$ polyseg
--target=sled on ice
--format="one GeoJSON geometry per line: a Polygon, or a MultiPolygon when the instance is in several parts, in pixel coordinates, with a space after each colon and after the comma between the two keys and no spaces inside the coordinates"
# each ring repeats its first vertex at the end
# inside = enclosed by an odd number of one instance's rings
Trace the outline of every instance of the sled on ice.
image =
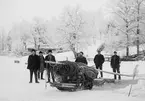
{"type": "MultiPolygon", "coordinates": [[[[83,90],[87,89],[91,90],[92,89],[94,85],[99,86],[104,84],[105,83],[115,83],[115,81],[114,79],[110,79],[106,78],[100,79],[96,76],[98,76],[98,72],[102,72],[107,73],[114,75],[114,74],[124,76],[131,77],[135,77],[136,75],[136,71],[131,75],[122,74],[116,73],[100,70],[95,68],[95,66],[88,66],[82,63],[78,63],[69,61],[61,61],[57,62],[45,61],[47,63],[51,65],[53,73],[51,73],[51,76],[54,81],[50,82],[50,84],[52,87],[56,87],[58,90],[65,91],[74,91],[78,89],[82,89],[83,90]]],[[[137,66],[136,67],[137,69],[137,66]]]]}
{"type": "Polygon", "coordinates": [[[78,89],[86,90],[84,89],[89,89],[89,90],[93,88],[94,84],[97,85],[101,85],[105,83],[106,82],[114,82],[114,79],[106,79],[100,80],[102,79],[97,79],[98,74],[98,70],[94,67],[92,66],[88,66],[82,63],[78,63],[69,61],[60,61],[56,63],[57,62],[46,61],[45,62],[50,64],[52,68],[53,73],[51,75],[52,79],[56,80],[49,83],[52,87],[56,87],[59,91],[60,90],[74,91],[78,89]]]}

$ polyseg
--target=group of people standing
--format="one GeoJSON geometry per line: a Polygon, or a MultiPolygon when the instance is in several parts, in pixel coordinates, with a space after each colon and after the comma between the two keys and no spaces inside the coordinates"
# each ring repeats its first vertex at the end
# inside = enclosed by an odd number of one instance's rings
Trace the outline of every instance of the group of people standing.
{"type": "MultiPolygon", "coordinates": [[[[120,57],[118,56],[116,51],[114,51],[114,54],[111,58],[111,60],[110,64],[113,71],[115,73],[118,72],[116,73],[120,73],[120,57]]],[[[103,68],[103,63],[105,62],[105,58],[104,57],[101,53],[102,52],[98,50],[97,52],[99,53],[95,55],[94,60],[93,60],[96,67],[96,69],[98,69],[102,70],[103,68]]],[[[78,56],[75,61],[75,62],[79,62],[83,63],[87,65],[88,64],[87,59],[83,56],[83,52],[80,52],[78,56]]],[[[100,72],[101,78],[103,78],[103,72],[102,71],[100,72]]],[[[120,74],[118,77],[119,81],[121,78],[120,74]]],[[[114,79],[116,79],[116,75],[114,74],[114,79]]]]}
{"type": "Polygon", "coordinates": [[[39,83],[38,79],[44,80],[42,79],[44,79],[43,77],[43,73],[45,69],[47,70],[48,80],[47,82],[50,82],[50,73],[52,73],[51,66],[51,65],[45,63],[45,61],[51,61],[55,62],[56,60],[55,61],[55,56],[52,55],[52,50],[48,50],[48,52],[45,58],[44,59],[43,53],[44,52],[40,51],[38,56],[36,53],[36,50],[32,49],[31,51],[31,55],[29,55],[28,60],[28,64],[27,69],[29,69],[30,73],[30,79],[29,83],[32,83],[33,75],[34,73],[35,79],[35,83],[39,83]]]}
{"type": "MultiPolygon", "coordinates": [[[[55,56],[53,55],[52,54],[52,50],[48,50],[46,57],[43,56],[43,52],[40,51],[38,56],[36,53],[36,50],[32,49],[31,54],[30,56],[29,54],[28,60],[28,64],[27,69],[29,69],[30,73],[30,82],[28,83],[32,83],[33,73],[35,77],[35,83],[39,83],[38,79],[39,79],[43,80],[44,78],[43,77],[43,73],[46,68],[47,72],[48,79],[47,83],[50,82],[50,74],[52,74],[52,77],[53,75],[53,70],[51,69],[53,69],[51,65],[47,63],[46,65],[45,61],[49,61],[56,62],[55,56]]],[[[120,73],[120,57],[118,56],[116,51],[114,51],[114,55],[111,57],[111,61],[110,64],[114,73],[120,73]]],[[[96,67],[96,69],[98,69],[102,70],[103,68],[103,63],[105,62],[105,58],[104,57],[101,53],[101,51],[96,51],[99,53],[95,55],[94,60],[93,60],[96,67]]],[[[83,56],[84,53],[82,52],[80,52],[76,58],[75,62],[78,62],[83,63],[87,65],[88,65],[88,63],[86,57],[83,56]]],[[[101,78],[103,78],[103,72],[100,72],[101,78]]],[[[121,79],[121,76],[119,75],[118,79],[121,79]]],[[[114,75],[114,79],[116,79],[116,75],[114,75]]],[[[52,78],[53,82],[54,81],[54,77],[53,77],[52,78]]]]}

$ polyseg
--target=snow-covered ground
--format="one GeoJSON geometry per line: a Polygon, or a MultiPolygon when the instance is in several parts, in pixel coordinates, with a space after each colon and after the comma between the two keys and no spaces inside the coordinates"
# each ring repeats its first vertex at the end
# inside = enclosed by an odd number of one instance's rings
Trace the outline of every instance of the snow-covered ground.
{"type": "MultiPolygon", "coordinates": [[[[47,85],[47,89],[45,89],[45,81],[43,80],[38,80],[41,82],[38,84],[34,84],[36,83],[29,84],[29,72],[26,68],[25,62],[26,63],[28,57],[18,58],[1,56],[0,59],[0,101],[89,101],[139,101],[144,101],[145,99],[145,80],[139,80],[138,81],[139,77],[133,81],[132,78],[126,77],[122,77],[122,80],[120,81],[115,84],[106,84],[102,86],[98,87],[96,86],[91,90],[86,90],[74,92],[62,92],[58,90],[47,85]],[[132,92],[130,97],[128,97],[128,94],[130,87],[131,84],[133,84],[132,92]],[[20,64],[15,63],[14,64],[14,60],[20,60],[20,64]]],[[[134,68],[136,64],[140,64],[139,65],[138,69],[143,79],[145,76],[145,62],[139,61],[141,62],[122,62],[121,65],[121,73],[130,74],[132,74],[134,68]]],[[[105,62],[103,68],[104,70],[108,71],[112,71],[108,62],[105,62]]],[[[108,74],[104,74],[105,79],[106,78],[113,78],[113,75],[108,74]]],[[[62,56],[65,60],[65,56],[63,56],[59,54],[56,58],[58,60],[62,58],[62,56]]],[[[90,62],[89,66],[94,64],[90,62]]]]}

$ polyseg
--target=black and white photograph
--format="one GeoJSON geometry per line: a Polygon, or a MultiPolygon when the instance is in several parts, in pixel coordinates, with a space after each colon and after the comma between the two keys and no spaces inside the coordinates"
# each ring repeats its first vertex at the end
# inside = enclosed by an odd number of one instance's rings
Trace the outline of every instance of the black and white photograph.
{"type": "Polygon", "coordinates": [[[0,101],[145,101],[145,0],[0,0],[0,101]]]}

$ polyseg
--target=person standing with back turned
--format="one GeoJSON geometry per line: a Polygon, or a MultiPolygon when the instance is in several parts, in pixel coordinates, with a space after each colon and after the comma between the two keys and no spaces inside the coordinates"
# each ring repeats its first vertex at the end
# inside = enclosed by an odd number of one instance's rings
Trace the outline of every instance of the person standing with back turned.
{"type": "MultiPolygon", "coordinates": [[[[97,70],[98,69],[102,70],[103,69],[102,66],[105,60],[103,55],[102,55],[100,50],[98,50],[98,54],[96,56],[95,54],[94,61],[95,64],[97,70]]],[[[100,72],[101,76],[102,79],[103,77],[103,72],[100,72]]]]}

